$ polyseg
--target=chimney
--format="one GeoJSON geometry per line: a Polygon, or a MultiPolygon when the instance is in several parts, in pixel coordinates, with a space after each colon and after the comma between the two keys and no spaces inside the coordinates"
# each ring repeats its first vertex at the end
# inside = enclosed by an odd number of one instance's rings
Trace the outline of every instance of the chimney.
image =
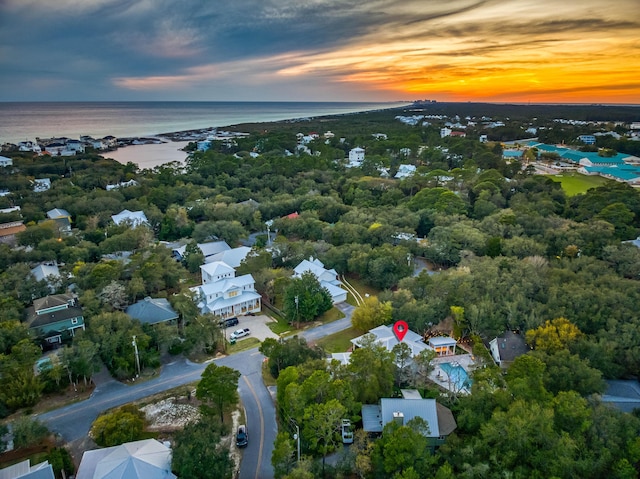
{"type": "Polygon", "coordinates": [[[399,411],[395,411],[394,413],[393,411],[393,421],[400,426],[403,426],[404,422],[404,415],[403,413],[399,411]]]}

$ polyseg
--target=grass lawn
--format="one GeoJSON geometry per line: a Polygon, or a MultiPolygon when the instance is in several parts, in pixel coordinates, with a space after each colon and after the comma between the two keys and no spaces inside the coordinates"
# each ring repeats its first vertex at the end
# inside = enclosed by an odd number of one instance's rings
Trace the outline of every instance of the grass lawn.
{"type": "Polygon", "coordinates": [[[288,324],[287,320],[283,317],[272,314],[268,315],[276,322],[270,322],[266,325],[271,329],[271,331],[278,335],[291,331],[293,329],[291,325],[288,324]]]}
{"type": "Polygon", "coordinates": [[[341,311],[334,307],[333,307],[316,319],[324,324],[328,323],[344,318],[344,314],[341,311]]]}
{"type": "Polygon", "coordinates": [[[371,296],[377,296],[381,291],[370,286],[360,279],[353,278],[347,276],[347,280],[360,294],[364,299],[367,293],[371,296]]]}
{"type": "Polygon", "coordinates": [[[275,386],[277,385],[277,381],[272,377],[268,367],[268,363],[265,361],[262,365],[262,376],[264,384],[268,387],[271,386],[275,386]]]}
{"type": "MultiPolygon", "coordinates": [[[[303,330],[312,323],[301,323],[301,329],[296,329],[295,325],[291,325],[283,318],[275,316],[271,316],[278,322],[271,322],[267,325],[275,334],[287,336],[294,335],[303,330]]],[[[344,314],[339,310],[334,307],[314,320],[323,324],[332,322],[343,318],[344,314]]]]}
{"type": "Polygon", "coordinates": [[[253,348],[259,346],[261,342],[257,338],[249,337],[249,338],[238,340],[235,345],[228,344],[226,353],[229,354],[253,348]]]}
{"type": "Polygon", "coordinates": [[[326,351],[330,353],[347,351],[351,346],[350,340],[361,335],[362,333],[352,327],[342,331],[325,337],[315,343],[326,351]]]}
{"type": "Polygon", "coordinates": [[[556,175],[551,175],[549,176],[553,181],[561,183],[562,188],[568,196],[573,196],[585,193],[588,189],[598,187],[612,180],[597,176],[585,175],[573,172],[556,175]]]}

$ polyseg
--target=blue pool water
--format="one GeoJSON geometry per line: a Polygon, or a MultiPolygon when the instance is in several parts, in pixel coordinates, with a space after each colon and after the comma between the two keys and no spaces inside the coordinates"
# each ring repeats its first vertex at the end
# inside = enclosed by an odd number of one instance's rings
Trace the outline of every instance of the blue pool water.
{"type": "Polygon", "coordinates": [[[441,369],[448,375],[450,380],[456,386],[456,390],[471,389],[472,380],[468,376],[467,372],[463,367],[456,363],[452,364],[452,363],[445,362],[440,364],[441,369]]]}

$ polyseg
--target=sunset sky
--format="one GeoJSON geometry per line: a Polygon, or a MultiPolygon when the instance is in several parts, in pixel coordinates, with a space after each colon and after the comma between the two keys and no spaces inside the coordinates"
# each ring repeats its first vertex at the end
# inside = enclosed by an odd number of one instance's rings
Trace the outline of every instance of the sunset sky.
{"type": "Polygon", "coordinates": [[[0,0],[0,101],[140,100],[285,101],[383,101],[425,99],[448,101],[600,103],[640,103],[640,5],[638,0],[511,0],[497,1],[445,0],[0,0]]]}

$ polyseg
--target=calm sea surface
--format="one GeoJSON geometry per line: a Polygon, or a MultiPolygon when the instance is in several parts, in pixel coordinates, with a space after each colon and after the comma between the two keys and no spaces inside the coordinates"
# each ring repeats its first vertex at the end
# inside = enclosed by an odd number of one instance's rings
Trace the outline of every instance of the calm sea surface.
{"type": "Polygon", "coordinates": [[[221,127],[242,123],[272,121],[391,108],[403,105],[403,103],[352,103],[330,102],[61,102],[0,102],[0,143],[12,143],[39,138],[60,137],[78,138],[84,134],[98,138],[110,135],[117,137],[139,137],[200,128],[221,127]]]}

